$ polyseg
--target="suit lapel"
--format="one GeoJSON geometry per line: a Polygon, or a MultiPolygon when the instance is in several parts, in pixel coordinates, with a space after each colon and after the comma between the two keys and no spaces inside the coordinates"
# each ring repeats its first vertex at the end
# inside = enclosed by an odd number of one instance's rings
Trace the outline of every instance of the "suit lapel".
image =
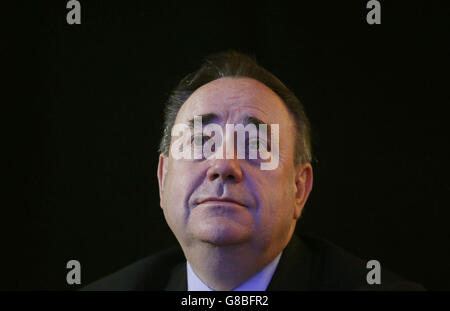
{"type": "Polygon", "coordinates": [[[167,285],[165,289],[167,291],[187,291],[187,275],[186,264],[185,260],[174,267],[168,281],[167,285]]]}
{"type": "Polygon", "coordinates": [[[312,254],[300,237],[294,235],[283,252],[276,270],[267,289],[268,291],[291,290],[299,291],[312,289],[311,288],[313,261],[312,254]]]}

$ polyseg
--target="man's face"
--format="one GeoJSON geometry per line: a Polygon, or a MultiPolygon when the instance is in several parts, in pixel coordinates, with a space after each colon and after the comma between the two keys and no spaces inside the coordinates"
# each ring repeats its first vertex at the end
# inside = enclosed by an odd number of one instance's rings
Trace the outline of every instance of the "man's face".
{"type": "MultiPolygon", "coordinates": [[[[262,251],[279,248],[291,235],[311,188],[312,174],[310,164],[294,166],[295,127],[291,116],[281,99],[270,89],[256,80],[247,78],[223,78],[211,82],[197,89],[183,105],[178,113],[175,124],[182,123],[188,124],[196,116],[215,114],[216,118],[210,121],[220,125],[225,133],[226,124],[245,124],[249,117],[259,119],[268,125],[279,124],[279,164],[274,170],[261,170],[258,160],[242,159],[174,159],[171,153],[167,156],[161,156],[158,171],[158,178],[160,186],[161,204],[168,224],[183,247],[189,247],[197,243],[208,243],[220,246],[236,244],[245,244],[262,251]]],[[[230,140],[224,137],[223,142],[226,149],[230,140]]]]}

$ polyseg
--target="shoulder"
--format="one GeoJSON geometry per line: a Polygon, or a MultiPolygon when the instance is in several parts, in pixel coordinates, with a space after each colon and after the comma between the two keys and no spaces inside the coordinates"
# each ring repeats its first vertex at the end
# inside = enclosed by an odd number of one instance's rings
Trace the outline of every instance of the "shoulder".
{"type": "Polygon", "coordinates": [[[367,281],[367,275],[370,270],[367,266],[367,261],[361,259],[353,255],[342,248],[324,239],[305,235],[301,235],[301,239],[310,252],[313,259],[312,268],[316,277],[314,285],[317,289],[360,290],[425,290],[421,285],[406,280],[387,269],[383,268],[382,263],[380,271],[381,279],[381,284],[376,284],[370,285],[367,281]]]}
{"type": "Polygon", "coordinates": [[[120,270],[90,284],[81,289],[83,291],[117,291],[140,290],[161,290],[165,288],[174,267],[184,262],[185,259],[180,247],[173,247],[142,259],[125,267],[120,270]]]}

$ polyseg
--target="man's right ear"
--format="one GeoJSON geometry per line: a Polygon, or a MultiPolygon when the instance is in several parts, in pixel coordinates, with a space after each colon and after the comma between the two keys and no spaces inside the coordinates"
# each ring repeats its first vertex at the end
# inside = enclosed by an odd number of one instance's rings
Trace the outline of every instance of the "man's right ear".
{"type": "Polygon", "coordinates": [[[168,158],[163,154],[159,154],[159,159],[157,173],[158,182],[159,186],[160,204],[161,206],[161,203],[163,196],[165,178],[167,173],[168,158]]]}

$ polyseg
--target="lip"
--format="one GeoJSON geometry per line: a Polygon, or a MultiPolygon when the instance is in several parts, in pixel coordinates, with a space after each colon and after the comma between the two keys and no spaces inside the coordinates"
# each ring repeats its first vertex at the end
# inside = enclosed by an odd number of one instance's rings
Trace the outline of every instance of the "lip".
{"type": "Polygon", "coordinates": [[[242,207],[246,207],[245,205],[238,201],[231,198],[216,198],[210,197],[212,198],[208,198],[200,200],[197,204],[197,205],[204,204],[224,204],[224,203],[228,205],[237,205],[242,207]]]}

